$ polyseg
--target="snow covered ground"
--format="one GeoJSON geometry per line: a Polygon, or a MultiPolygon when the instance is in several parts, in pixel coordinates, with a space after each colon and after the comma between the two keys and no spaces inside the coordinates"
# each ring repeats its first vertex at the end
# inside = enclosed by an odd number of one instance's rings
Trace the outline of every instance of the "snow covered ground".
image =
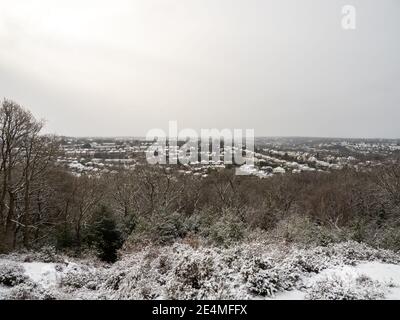
{"type": "Polygon", "coordinates": [[[27,275],[30,279],[36,283],[41,283],[39,284],[46,288],[56,287],[59,279],[58,274],[55,268],[55,263],[35,262],[27,262],[22,264],[25,271],[25,275],[27,275]]]}
{"type": "Polygon", "coordinates": [[[72,260],[66,257],[55,257],[53,261],[40,261],[40,256],[26,254],[0,255],[0,299],[193,299],[303,299],[400,299],[400,256],[392,252],[374,249],[362,244],[351,242],[308,249],[291,248],[260,243],[248,243],[225,249],[201,247],[193,248],[185,244],[176,244],[167,248],[150,247],[134,253],[124,255],[122,259],[112,266],[89,260],[72,260]]]}
{"type": "MultiPolygon", "coordinates": [[[[377,284],[381,284],[384,292],[384,299],[395,300],[400,300],[400,265],[397,265],[376,261],[370,262],[362,262],[355,266],[344,265],[342,266],[329,268],[324,270],[319,274],[315,274],[305,280],[306,287],[311,287],[316,285],[319,283],[327,282],[331,279],[335,279],[335,281],[342,281],[345,286],[349,286],[348,290],[350,291],[353,285],[352,281],[363,277],[367,277],[376,283],[372,282],[372,287],[377,284]]],[[[285,291],[278,294],[274,297],[275,299],[288,300],[302,300],[307,299],[307,291],[295,290],[290,291],[285,291]]]]}

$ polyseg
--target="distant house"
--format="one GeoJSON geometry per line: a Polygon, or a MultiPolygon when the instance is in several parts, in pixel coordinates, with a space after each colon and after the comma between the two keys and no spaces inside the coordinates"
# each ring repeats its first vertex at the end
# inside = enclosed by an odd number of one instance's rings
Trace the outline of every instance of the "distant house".
{"type": "Polygon", "coordinates": [[[284,174],[286,172],[284,168],[280,167],[277,167],[273,169],[273,173],[278,174],[284,174]]]}

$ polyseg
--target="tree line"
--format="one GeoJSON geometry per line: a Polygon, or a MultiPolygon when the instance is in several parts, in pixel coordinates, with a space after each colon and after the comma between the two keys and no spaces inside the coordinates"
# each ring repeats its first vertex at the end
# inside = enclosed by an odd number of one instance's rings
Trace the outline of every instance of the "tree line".
{"type": "Polygon", "coordinates": [[[321,244],[348,239],[367,242],[372,245],[400,250],[400,170],[397,165],[381,167],[362,172],[346,169],[329,173],[309,172],[285,175],[262,179],[252,176],[236,176],[233,169],[211,170],[206,178],[180,174],[178,170],[159,166],[139,165],[133,169],[121,169],[116,173],[74,175],[55,161],[60,154],[59,137],[41,134],[43,121],[36,120],[28,110],[9,100],[3,100],[0,112],[0,184],[0,251],[6,252],[23,248],[34,249],[50,245],[59,250],[79,255],[86,250],[94,250],[102,260],[115,261],[119,250],[133,250],[137,247],[149,244],[167,245],[175,241],[185,241],[192,245],[209,244],[226,246],[256,235],[275,241],[282,241],[286,243],[321,244]]]}

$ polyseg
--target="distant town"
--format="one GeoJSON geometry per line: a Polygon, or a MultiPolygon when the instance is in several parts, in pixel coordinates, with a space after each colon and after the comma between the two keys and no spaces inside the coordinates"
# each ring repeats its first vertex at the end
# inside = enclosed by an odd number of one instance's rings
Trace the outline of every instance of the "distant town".
{"type": "MultiPolygon", "coordinates": [[[[254,166],[244,165],[239,168],[248,174],[264,178],[279,174],[290,173],[294,174],[306,171],[322,171],[326,172],[348,168],[359,170],[367,170],[372,167],[398,163],[400,158],[400,141],[384,139],[340,139],[318,138],[279,138],[257,137],[255,143],[254,166]]],[[[61,141],[62,152],[57,160],[58,164],[66,167],[74,174],[90,173],[95,174],[116,172],[120,168],[131,169],[146,164],[146,157],[145,152],[152,143],[142,138],[85,138],[63,137],[61,141]]],[[[233,167],[224,163],[223,159],[225,152],[222,146],[219,161],[193,161],[186,165],[164,165],[166,170],[177,170],[180,174],[197,176],[205,178],[213,170],[222,170],[227,167],[233,167]]],[[[209,150],[210,160],[213,155],[209,150]]]]}

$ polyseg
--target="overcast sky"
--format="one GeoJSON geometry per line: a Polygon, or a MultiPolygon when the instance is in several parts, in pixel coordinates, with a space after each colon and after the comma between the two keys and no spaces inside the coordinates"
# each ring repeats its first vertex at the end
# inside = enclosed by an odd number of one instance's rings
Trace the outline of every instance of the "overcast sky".
{"type": "Polygon", "coordinates": [[[135,1],[63,0],[12,1],[0,0],[0,96],[12,99],[30,109],[36,116],[47,119],[47,131],[64,135],[121,136],[144,135],[150,128],[166,128],[169,120],[177,120],[179,128],[254,128],[257,135],[360,137],[400,137],[400,0],[394,0],[195,0],[140,0],[135,1]],[[353,4],[357,11],[357,30],[342,30],[342,5],[353,4]]]}

